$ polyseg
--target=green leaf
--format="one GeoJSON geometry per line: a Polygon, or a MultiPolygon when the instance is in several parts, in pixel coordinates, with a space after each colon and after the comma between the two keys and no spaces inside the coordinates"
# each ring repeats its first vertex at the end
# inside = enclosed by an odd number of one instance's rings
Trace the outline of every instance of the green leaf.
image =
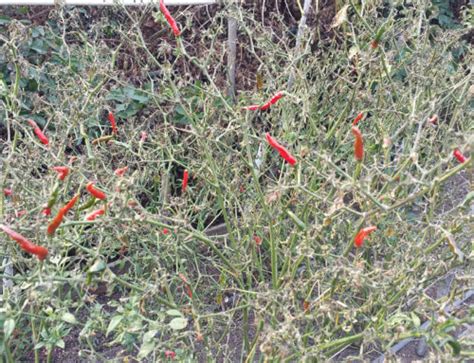
{"type": "Polygon", "coordinates": [[[40,349],[45,346],[45,342],[41,342],[37,343],[34,347],[35,351],[36,350],[40,349]]]}
{"type": "Polygon", "coordinates": [[[108,336],[110,332],[112,332],[120,323],[123,319],[123,316],[121,315],[117,315],[112,318],[110,322],[106,332],[106,336],[108,336]]]}
{"type": "Polygon", "coordinates": [[[115,108],[115,109],[117,113],[123,111],[125,111],[128,107],[128,105],[121,103],[122,104],[118,104],[115,108]]]}
{"type": "Polygon", "coordinates": [[[62,315],[61,320],[62,320],[68,323],[72,324],[76,324],[77,322],[77,321],[74,315],[68,312],[66,312],[62,315]]]}
{"type": "Polygon", "coordinates": [[[180,317],[176,318],[175,318],[170,321],[169,326],[174,330],[180,330],[185,329],[188,323],[187,319],[180,317]]]}
{"type": "Polygon", "coordinates": [[[122,89],[122,92],[130,99],[138,102],[144,104],[148,102],[149,98],[139,89],[137,89],[133,87],[126,87],[122,89]]]}
{"type": "Polygon", "coordinates": [[[158,331],[156,330],[151,330],[146,333],[145,333],[143,337],[143,341],[138,354],[138,358],[140,361],[147,357],[154,349],[156,345],[155,338],[155,336],[158,331]]]}
{"type": "Polygon", "coordinates": [[[411,318],[415,327],[418,328],[420,327],[421,323],[421,322],[418,316],[413,312],[411,312],[411,318]]]}
{"type": "Polygon", "coordinates": [[[32,37],[37,38],[35,37],[43,36],[45,35],[45,31],[43,27],[41,26],[37,26],[32,29],[32,37]]]}
{"type": "Polygon", "coordinates": [[[10,318],[6,320],[5,320],[3,328],[4,334],[4,339],[5,341],[8,340],[13,331],[15,327],[15,323],[14,319],[10,318]]]}
{"type": "Polygon", "coordinates": [[[287,214],[298,226],[301,230],[305,230],[306,228],[306,226],[304,222],[291,211],[290,210],[286,210],[287,214]]]}
{"type": "Polygon", "coordinates": [[[137,93],[132,93],[130,96],[131,99],[140,102],[138,103],[146,104],[148,101],[149,100],[147,96],[141,95],[137,93]]]}
{"type": "Polygon", "coordinates": [[[58,339],[60,340],[56,341],[55,346],[61,348],[61,349],[65,349],[65,343],[63,339],[58,339]]]}
{"type": "Polygon", "coordinates": [[[394,326],[402,324],[405,322],[410,320],[408,316],[405,314],[401,313],[397,313],[388,320],[388,323],[392,326],[394,326]]]}
{"type": "Polygon", "coordinates": [[[183,105],[178,105],[175,110],[176,113],[181,116],[186,116],[186,113],[183,107],[181,106],[183,105]]]}
{"type": "Polygon", "coordinates": [[[174,316],[183,317],[182,313],[179,311],[175,309],[171,309],[166,311],[166,314],[170,316],[174,316]]]}
{"type": "Polygon", "coordinates": [[[107,266],[105,262],[103,260],[99,259],[94,262],[94,263],[89,269],[88,273],[97,273],[105,270],[107,266]]]}
{"type": "Polygon", "coordinates": [[[47,54],[48,45],[41,39],[38,39],[34,40],[30,48],[40,54],[43,55],[47,54]]]}
{"type": "Polygon", "coordinates": [[[472,200],[474,199],[474,191],[472,191],[468,193],[465,198],[461,204],[463,206],[468,206],[468,205],[471,201],[472,200]]]}
{"type": "Polygon", "coordinates": [[[106,100],[113,100],[121,103],[125,101],[127,99],[121,90],[113,90],[106,96],[106,100]]]}
{"type": "Polygon", "coordinates": [[[453,350],[453,354],[454,356],[458,356],[460,354],[461,350],[461,346],[458,341],[453,340],[449,340],[447,343],[451,346],[453,350]]]}
{"type": "Polygon", "coordinates": [[[11,22],[11,18],[7,16],[3,15],[0,15],[0,26],[3,25],[9,24],[11,22]]]}

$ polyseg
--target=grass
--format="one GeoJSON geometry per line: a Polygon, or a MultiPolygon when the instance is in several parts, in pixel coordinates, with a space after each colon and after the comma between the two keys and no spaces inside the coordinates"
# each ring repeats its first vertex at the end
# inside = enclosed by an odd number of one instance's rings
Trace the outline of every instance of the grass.
{"type": "Polygon", "coordinates": [[[470,109],[472,52],[461,38],[468,26],[451,22],[447,30],[436,24],[437,10],[423,5],[380,10],[380,3],[363,6],[350,4],[346,21],[327,34],[306,30],[301,49],[295,49],[291,27],[297,22],[281,9],[266,12],[263,21],[258,7],[218,8],[209,16],[204,9],[195,14],[185,8],[176,18],[184,29],[183,37],[175,40],[160,13],[114,9],[104,10],[91,19],[90,10],[57,8],[45,24],[2,18],[0,33],[0,78],[1,187],[13,190],[10,196],[0,195],[0,221],[51,251],[44,263],[25,254],[2,233],[4,283],[0,321],[3,325],[2,355],[6,361],[53,359],[53,352],[73,346],[84,360],[111,359],[120,353],[143,360],[164,360],[166,351],[174,351],[178,360],[325,360],[353,343],[362,357],[403,338],[424,335],[437,354],[468,354],[468,349],[449,335],[453,327],[460,327],[473,318],[448,316],[426,332],[419,329],[420,323],[468,288],[467,280],[459,278],[452,294],[440,302],[426,295],[425,289],[452,268],[467,268],[473,255],[466,237],[471,222],[463,194],[446,214],[438,211],[446,202],[446,182],[459,173],[472,177],[471,158],[461,164],[451,155],[456,147],[469,157],[472,143],[472,123],[467,116],[470,109]],[[225,26],[230,11],[239,21],[238,104],[226,96],[225,26]],[[57,183],[59,189],[53,215],[77,192],[81,198],[52,237],[45,232],[51,218],[40,213],[57,183]],[[358,125],[363,135],[365,154],[362,164],[354,160],[351,122],[360,111],[366,116],[358,125]],[[264,139],[267,131],[298,159],[295,167],[288,166],[264,139]],[[281,89],[286,95],[267,111],[247,112],[241,107],[264,102],[281,89]],[[107,194],[107,201],[91,201],[84,187],[91,180],[107,194]],[[359,250],[354,248],[353,239],[361,227],[378,226],[359,250]],[[42,146],[27,123],[32,117],[49,137],[50,147],[42,146]],[[227,238],[206,235],[206,227],[225,223],[227,238]],[[71,174],[59,183],[52,166],[69,165],[71,174]],[[106,116],[109,109],[116,115],[119,133],[113,138],[106,116]],[[85,222],[86,214],[106,206],[106,215],[85,222]],[[185,168],[190,172],[189,186],[183,194],[180,183],[185,168]],[[114,169],[129,166],[124,177],[114,176],[114,169]],[[290,74],[296,75],[293,88],[285,90],[290,74]],[[369,46],[377,33],[381,37],[377,49],[369,46]],[[439,117],[436,126],[427,121],[435,114],[439,117]]]}

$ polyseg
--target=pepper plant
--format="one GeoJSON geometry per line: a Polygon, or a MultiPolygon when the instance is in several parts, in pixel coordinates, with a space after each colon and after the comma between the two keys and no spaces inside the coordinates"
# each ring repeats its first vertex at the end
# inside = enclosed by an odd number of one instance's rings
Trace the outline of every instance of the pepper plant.
{"type": "Polygon", "coordinates": [[[5,361],[53,361],[67,351],[84,361],[137,358],[143,360],[297,361],[354,358],[368,359],[406,337],[424,337],[436,358],[471,355],[468,340],[450,333],[472,322],[472,314],[440,314],[442,310],[469,289],[468,271],[472,257],[469,185],[472,178],[472,79],[469,68],[473,58],[466,41],[466,24],[442,30],[425,3],[396,6],[350,2],[336,22],[320,25],[313,12],[300,40],[295,42],[293,31],[302,15],[299,6],[259,8],[258,4],[215,8],[165,10],[161,1],[161,12],[132,10],[120,7],[98,10],[56,7],[40,26],[32,10],[11,9],[0,18],[0,231],[2,265],[1,354],[5,361]],[[238,18],[237,102],[227,95],[224,37],[228,16],[238,18]],[[448,294],[434,294],[436,282],[454,274],[448,294]],[[432,320],[431,328],[423,331],[421,322],[432,320]]]}

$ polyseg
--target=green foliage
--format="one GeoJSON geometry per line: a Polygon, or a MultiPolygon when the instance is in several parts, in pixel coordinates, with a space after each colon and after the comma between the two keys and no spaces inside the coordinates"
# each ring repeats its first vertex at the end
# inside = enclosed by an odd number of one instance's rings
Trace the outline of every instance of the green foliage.
{"type": "Polygon", "coordinates": [[[119,117],[128,118],[134,116],[148,104],[149,98],[146,92],[142,90],[137,89],[132,86],[124,86],[126,87],[121,87],[111,90],[109,94],[105,97],[107,101],[115,101],[114,109],[119,117]]]}
{"type": "Polygon", "coordinates": [[[457,27],[459,24],[455,17],[453,12],[451,3],[455,1],[452,0],[432,0],[432,4],[434,12],[434,17],[441,28],[448,29],[457,27]]]}

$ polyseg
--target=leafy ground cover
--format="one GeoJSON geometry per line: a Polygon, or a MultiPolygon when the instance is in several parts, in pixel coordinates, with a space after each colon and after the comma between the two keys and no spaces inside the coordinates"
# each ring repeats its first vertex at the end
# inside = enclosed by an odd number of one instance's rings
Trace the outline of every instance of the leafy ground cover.
{"type": "Polygon", "coordinates": [[[187,360],[251,361],[258,360],[289,361],[343,359],[345,348],[350,347],[350,356],[367,359],[387,349],[396,341],[410,337],[423,337],[439,359],[465,358],[473,354],[468,341],[450,333],[472,323],[472,309],[459,315],[439,315],[443,308],[472,287],[468,272],[472,271],[472,158],[472,64],[471,35],[472,9],[436,2],[317,3],[310,13],[303,37],[296,41],[302,3],[290,2],[170,9],[182,31],[177,38],[158,9],[9,8],[0,18],[0,139],[1,150],[0,203],[2,255],[1,353],[6,361],[187,360]],[[228,94],[226,38],[228,16],[238,20],[236,102],[228,94]],[[451,271],[456,271],[448,296],[431,295],[426,289],[451,271]],[[433,320],[429,330],[420,329],[422,322],[433,320]],[[38,249],[29,243],[48,248],[45,256],[38,249]]]}

